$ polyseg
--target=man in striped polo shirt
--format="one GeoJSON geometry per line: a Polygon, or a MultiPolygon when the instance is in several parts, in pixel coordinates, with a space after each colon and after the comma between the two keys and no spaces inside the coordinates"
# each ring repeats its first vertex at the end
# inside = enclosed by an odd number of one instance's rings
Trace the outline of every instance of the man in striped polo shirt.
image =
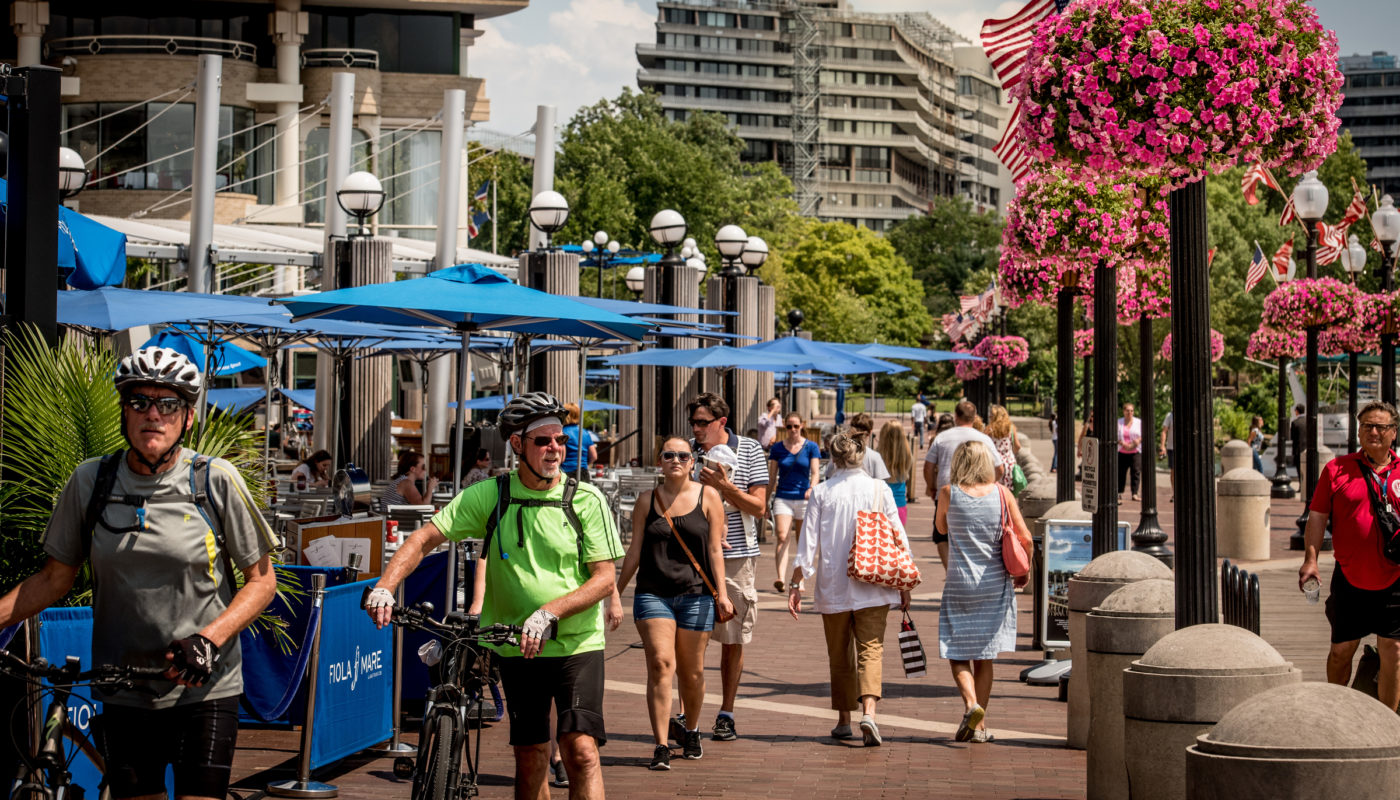
{"type": "Polygon", "coordinates": [[[734,707],[743,666],[743,646],[751,640],[757,616],[757,594],[755,586],[755,564],[759,551],[756,538],[756,520],[765,515],[768,478],[766,459],[761,445],[754,439],[737,435],[727,427],[730,409],[725,400],[712,393],[702,393],[688,404],[689,420],[694,436],[690,443],[698,456],[719,445],[725,445],[737,455],[737,463],[731,471],[699,462],[698,480],[720,492],[727,508],[727,536],[724,544],[725,570],[728,596],[734,605],[735,615],[728,623],[716,623],[711,639],[722,644],[721,674],[723,691],[721,707],[713,728],[713,740],[728,741],[736,739],[734,707]]]}

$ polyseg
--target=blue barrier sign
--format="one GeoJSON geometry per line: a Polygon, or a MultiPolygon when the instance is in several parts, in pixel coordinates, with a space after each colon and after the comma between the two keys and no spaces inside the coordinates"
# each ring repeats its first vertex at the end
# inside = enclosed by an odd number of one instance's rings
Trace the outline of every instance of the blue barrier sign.
{"type": "Polygon", "coordinates": [[[391,697],[393,684],[392,649],[392,627],[377,630],[359,604],[364,587],[375,585],[375,579],[327,589],[324,596],[321,624],[318,680],[310,763],[313,770],[390,738],[391,732],[391,697]]]}

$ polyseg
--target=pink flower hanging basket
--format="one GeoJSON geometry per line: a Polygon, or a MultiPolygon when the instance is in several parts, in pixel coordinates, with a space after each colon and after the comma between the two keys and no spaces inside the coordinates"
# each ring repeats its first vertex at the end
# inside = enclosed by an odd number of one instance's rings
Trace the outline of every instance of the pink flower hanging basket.
{"type": "Polygon", "coordinates": [[[1267,326],[1282,330],[1294,330],[1327,326],[1344,319],[1356,316],[1359,294],[1354,286],[1333,278],[1298,279],[1283,284],[1266,296],[1263,305],[1262,322],[1267,326]]]}
{"type": "MultiPolygon", "coordinates": [[[[1212,363],[1220,361],[1223,357],[1225,350],[1225,340],[1223,334],[1211,328],[1210,333],[1210,359],[1212,363]]],[[[1171,361],[1173,356],[1172,345],[1172,336],[1169,332],[1163,342],[1160,352],[1161,357],[1165,360],[1171,361]]]]}
{"type": "Polygon", "coordinates": [[[1304,354],[1306,345],[1304,333],[1295,331],[1291,332],[1280,331],[1269,327],[1262,327],[1251,334],[1246,350],[1246,356],[1253,359],[1265,361],[1274,361],[1280,358],[1291,359],[1300,357],[1304,354]]]}
{"type": "Polygon", "coordinates": [[[983,357],[989,365],[1006,369],[1012,369],[1021,365],[1029,358],[1028,342],[1020,336],[986,336],[971,350],[972,354],[983,357]]]}
{"type": "Polygon", "coordinates": [[[1076,358],[1084,358],[1091,357],[1094,352],[1094,331],[1090,329],[1074,331],[1073,335],[1074,341],[1074,353],[1076,358]]]}
{"type": "Polygon", "coordinates": [[[1362,327],[1374,331],[1378,334],[1393,334],[1400,333],[1400,291],[1372,294],[1362,294],[1358,301],[1358,312],[1357,317],[1362,327]]]}

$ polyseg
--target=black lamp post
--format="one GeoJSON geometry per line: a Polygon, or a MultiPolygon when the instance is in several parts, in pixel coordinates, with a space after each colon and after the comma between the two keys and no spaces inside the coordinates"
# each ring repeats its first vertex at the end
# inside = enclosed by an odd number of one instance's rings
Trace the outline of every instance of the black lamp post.
{"type": "Polygon", "coordinates": [[[1140,447],[1140,457],[1142,461],[1142,501],[1139,524],[1132,534],[1132,549],[1155,557],[1170,567],[1174,562],[1172,552],[1166,545],[1167,535],[1159,523],[1156,502],[1156,435],[1154,365],[1154,340],[1152,319],[1144,313],[1139,319],[1140,416],[1144,432],[1143,443],[1140,447]]]}
{"type": "MultiPolygon", "coordinates": [[[[1290,537],[1290,549],[1302,550],[1305,529],[1309,513],[1308,508],[1317,481],[1318,419],[1319,376],[1318,371],[1318,326],[1308,326],[1306,330],[1306,375],[1305,457],[1300,461],[1303,471],[1300,482],[1304,489],[1303,510],[1297,520],[1297,531],[1290,537]]],[[[1327,188],[1317,177],[1316,171],[1308,171],[1295,187],[1292,194],[1294,207],[1305,228],[1307,278],[1313,279],[1317,277],[1315,224],[1324,216],[1330,198],[1327,188]]]]}
{"type": "Polygon", "coordinates": [[[1287,450],[1289,434],[1289,419],[1287,413],[1288,408],[1286,392],[1287,388],[1286,377],[1288,357],[1280,355],[1278,359],[1277,379],[1278,383],[1278,420],[1276,456],[1276,470],[1272,479],[1271,498],[1286,499],[1293,497],[1295,492],[1287,472],[1287,450]]]}
{"type": "MultiPolygon", "coordinates": [[[[722,280],[724,296],[724,311],[737,312],[737,279],[744,274],[745,268],[741,260],[742,255],[749,238],[739,226],[731,224],[721,227],[716,233],[714,243],[721,257],[723,265],[719,274],[722,280]]],[[[723,397],[733,409],[737,407],[737,377],[734,370],[727,370],[724,379],[723,397]]],[[[731,314],[725,317],[726,333],[736,334],[737,317],[731,314]]]]}
{"type": "Polygon", "coordinates": [[[598,269],[597,286],[597,295],[600,299],[603,295],[603,275],[610,257],[614,257],[620,251],[620,244],[616,241],[611,239],[607,232],[600,230],[594,233],[592,240],[585,240],[580,246],[586,256],[591,256],[596,260],[598,269]]]}
{"type": "MultiPolygon", "coordinates": [[[[789,328],[789,335],[793,337],[797,336],[801,326],[805,320],[805,314],[799,309],[794,308],[787,312],[786,318],[789,328]]],[[[787,380],[787,387],[785,403],[785,407],[790,412],[795,409],[795,391],[793,383],[793,373],[789,370],[787,380]]]]}
{"type": "MultiPolygon", "coordinates": [[[[1386,195],[1382,198],[1380,207],[1372,216],[1371,221],[1378,240],[1381,244],[1380,277],[1382,291],[1389,292],[1394,290],[1395,245],[1400,238],[1400,211],[1396,210],[1392,196],[1386,195]]],[[[1396,402],[1396,382],[1395,359],[1396,337],[1395,333],[1383,333],[1381,337],[1381,399],[1394,406],[1396,402]]]]}
{"type": "MultiPolygon", "coordinates": [[[[1358,448],[1358,353],[1353,350],[1348,350],[1348,426],[1347,453],[1354,453],[1358,448]]],[[[1342,264],[1354,282],[1364,269],[1367,257],[1366,249],[1361,245],[1357,236],[1353,233],[1349,238],[1347,247],[1341,254],[1342,264]]]]}
{"type": "Polygon", "coordinates": [[[1095,433],[1098,441],[1096,501],[1094,505],[1092,531],[1092,556],[1097,557],[1117,549],[1118,507],[1117,464],[1118,436],[1115,422],[1118,404],[1118,383],[1115,379],[1118,359],[1117,326],[1117,284],[1115,267],[1097,259],[1094,268],[1094,363],[1097,379],[1093,394],[1094,398],[1095,433]]]}
{"type": "MultiPolygon", "coordinates": [[[[680,271],[685,268],[684,260],[677,254],[677,248],[685,238],[687,229],[686,221],[680,213],[671,209],[664,209],[653,216],[648,230],[655,242],[665,250],[664,256],[656,265],[660,282],[660,295],[655,301],[666,304],[674,304],[676,295],[676,283],[680,271]]],[[[674,378],[674,368],[657,366],[655,374],[655,434],[664,436],[673,429],[673,422],[670,418],[674,404],[678,400],[674,378]]],[[[663,336],[658,346],[669,348],[674,348],[674,338],[663,336]]]]}
{"type": "Polygon", "coordinates": [[[1074,500],[1075,455],[1074,450],[1074,420],[1076,416],[1074,406],[1074,344],[1073,329],[1074,297],[1077,290],[1072,286],[1062,286],[1057,293],[1057,363],[1056,386],[1058,439],[1056,444],[1058,469],[1056,483],[1056,503],[1074,500]]]}

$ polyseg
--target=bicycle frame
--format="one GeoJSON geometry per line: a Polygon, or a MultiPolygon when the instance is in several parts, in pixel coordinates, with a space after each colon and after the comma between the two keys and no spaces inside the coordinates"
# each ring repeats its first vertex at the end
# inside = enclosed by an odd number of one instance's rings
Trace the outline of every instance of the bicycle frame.
{"type": "Polygon", "coordinates": [[[476,783],[479,759],[469,752],[470,736],[468,729],[470,708],[473,700],[482,695],[489,684],[490,654],[488,650],[479,650],[465,640],[451,640],[444,638],[444,654],[441,663],[443,682],[428,689],[419,740],[412,797],[418,800],[425,797],[428,789],[426,783],[433,778],[427,770],[435,745],[448,759],[448,798],[470,798],[478,795],[476,783]],[[450,715],[453,719],[451,740],[442,751],[443,744],[436,742],[437,720],[441,715],[450,715]],[[468,772],[462,773],[461,760],[465,752],[468,772]]]}

